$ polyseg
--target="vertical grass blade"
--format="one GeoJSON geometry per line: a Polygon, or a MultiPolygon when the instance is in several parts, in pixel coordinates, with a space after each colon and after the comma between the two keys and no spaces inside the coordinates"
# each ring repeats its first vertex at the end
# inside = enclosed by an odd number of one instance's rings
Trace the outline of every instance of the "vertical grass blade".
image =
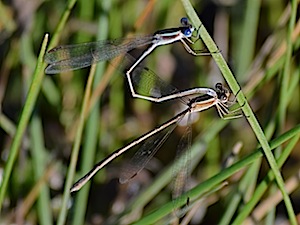
{"type": "Polygon", "coordinates": [[[58,220],[58,225],[61,225],[65,224],[66,219],[67,215],[67,211],[68,207],[67,206],[68,202],[70,199],[70,189],[72,185],[74,178],[76,166],[78,158],[81,141],[82,140],[83,130],[85,122],[85,116],[88,103],[91,94],[92,84],[94,77],[95,73],[96,65],[93,65],[91,68],[87,84],[81,109],[79,122],[76,130],[76,134],[75,141],[73,146],[72,151],[69,167],[67,175],[66,180],[63,196],[63,200],[62,202],[61,209],[58,220]]]}
{"type": "Polygon", "coordinates": [[[46,34],[43,40],[37,63],[29,91],[27,95],[26,99],[15,135],[12,143],[7,162],[4,169],[3,180],[0,189],[0,213],[2,208],[3,202],[8,184],[9,179],[16,159],[18,154],[19,148],[21,144],[23,136],[28,124],[31,115],[34,107],[36,103],[37,97],[40,91],[42,83],[44,76],[44,68],[43,57],[45,53],[48,40],[48,34],[46,34]]]}
{"type": "MultiPolygon", "coordinates": [[[[269,144],[259,123],[257,119],[245,97],[242,91],[240,91],[240,87],[238,83],[233,75],[221,53],[212,54],[212,55],[216,63],[223,75],[229,86],[234,93],[238,93],[237,100],[240,105],[244,105],[242,109],[244,113],[247,117],[247,119],[251,127],[263,149],[265,156],[271,168],[274,173],[277,184],[282,193],[283,197],[288,213],[291,224],[297,225],[296,217],[294,213],[293,207],[290,199],[285,189],[284,182],[273,155],[270,148],[269,144]]],[[[200,36],[210,52],[218,52],[217,46],[212,39],[198,17],[191,3],[187,0],[181,0],[192,22],[196,27],[200,27],[200,36]]]]}
{"type": "MultiPolygon", "coordinates": [[[[46,170],[46,166],[49,162],[47,161],[48,157],[46,155],[45,147],[44,143],[43,132],[42,126],[40,118],[35,114],[32,119],[30,124],[31,142],[32,148],[31,146],[33,160],[33,164],[35,180],[38,181],[42,177],[46,170]]],[[[38,213],[38,217],[41,225],[49,225],[53,224],[53,219],[52,221],[53,216],[51,212],[51,207],[50,194],[49,187],[43,184],[37,200],[37,205],[36,205],[38,213]]]]}

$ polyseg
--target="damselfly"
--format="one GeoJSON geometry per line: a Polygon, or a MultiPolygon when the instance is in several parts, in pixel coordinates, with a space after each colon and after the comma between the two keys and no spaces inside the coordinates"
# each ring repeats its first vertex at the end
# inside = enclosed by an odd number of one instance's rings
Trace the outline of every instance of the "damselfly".
{"type": "Polygon", "coordinates": [[[131,74],[138,65],[146,57],[158,46],[170,44],[179,41],[181,41],[186,50],[191,54],[196,55],[208,55],[211,53],[198,52],[194,51],[187,43],[193,44],[194,42],[191,40],[192,34],[195,29],[189,22],[187,18],[182,18],[181,21],[182,26],[181,27],[165,29],[157,31],[153,35],[149,35],[131,38],[124,38],[113,40],[109,40],[69,45],[55,47],[47,52],[44,58],[45,62],[49,64],[44,72],[47,74],[54,74],[66,71],[75,70],[90,66],[92,64],[102,61],[110,60],[120,55],[124,55],[128,52],[139,47],[148,46],[144,52],[134,62],[126,71],[126,75],[132,95],[135,97],[157,102],[165,101],[161,99],[146,97],[135,93],[130,74],[131,74]]]}
{"type": "Polygon", "coordinates": [[[221,118],[231,113],[228,108],[230,102],[229,98],[231,93],[220,83],[216,83],[215,89],[208,88],[211,93],[215,93],[212,97],[212,95],[205,94],[191,99],[186,103],[188,108],[179,113],[171,119],[156,128],[145,134],[141,136],[124,147],[117,150],[111,154],[103,160],[99,162],[84,176],[75,183],[70,190],[72,192],[78,191],[101,169],[115,159],[130,149],[139,144],[145,141],[141,148],[137,151],[133,157],[132,162],[129,167],[125,171],[121,173],[120,182],[124,183],[128,181],[138,174],[138,172],[142,170],[150,159],[152,158],[157,151],[166,140],[170,134],[175,128],[177,123],[182,120],[182,118],[194,112],[199,112],[215,106],[221,118]],[[160,136],[156,139],[151,137],[161,134],[160,133],[167,128],[169,128],[168,132],[160,136]],[[150,141],[146,141],[149,137],[150,139],[150,141]]]}

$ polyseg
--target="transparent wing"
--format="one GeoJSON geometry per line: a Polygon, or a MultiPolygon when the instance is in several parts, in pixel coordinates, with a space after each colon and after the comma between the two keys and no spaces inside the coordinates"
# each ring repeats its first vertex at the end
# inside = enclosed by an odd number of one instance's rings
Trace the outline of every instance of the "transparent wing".
{"type": "Polygon", "coordinates": [[[154,155],[167,139],[172,132],[175,128],[176,127],[176,123],[167,128],[166,130],[158,133],[147,140],[135,154],[128,164],[122,169],[121,174],[119,179],[120,183],[125,183],[136,176],[145,166],[154,155]]]}
{"type": "Polygon", "coordinates": [[[112,40],[108,40],[71,45],[59,46],[50,50],[46,53],[44,58],[45,62],[49,64],[45,71],[48,74],[55,74],[63,71],[74,70],[86,67],[91,65],[100,61],[104,61],[112,59],[121,54],[125,54],[127,52],[139,47],[147,45],[152,43],[153,36],[149,35],[150,36],[146,36],[131,38],[124,38],[112,40]]]}
{"type": "MultiPolygon", "coordinates": [[[[160,78],[155,72],[148,68],[143,66],[139,65],[132,71],[131,76],[131,77],[135,91],[140,95],[149,96],[153,97],[158,98],[170,95],[171,94],[179,93],[180,91],[175,87],[160,78]]],[[[126,54],[122,63],[121,67],[123,67],[124,72],[124,68],[128,68],[137,60],[129,54],[126,54]]],[[[186,98],[182,98],[180,99],[183,103],[187,104],[189,100],[187,97],[186,98]]]]}
{"type": "Polygon", "coordinates": [[[149,95],[155,97],[160,97],[169,95],[175,93],[179,92],[179,90],[173,86],[167,83],[160,78],[151,70],[147,68],[138,67],[133,71],[132,76],[133,83],[136,88],[136,91],[141,94],[145,95],[149,95]]]}
{"type": "Polygon", "coordinates": [[[180,202],[178,198],[181,196],[181,197],[185,198],[187,202],[187,206],[188,206],[189,198],[185,192],[186,188],[188,184],[188,179],[190,175],[190,169],[191,157],[190,153],[192,134],[192,129],[190,125],[191,119],[190,120],[191,113],[189,113],[188,116],[188,124],[185,131],[184,135],[181,138],[177,148],[176,158],[173,171],[174,175],[173,176],[174,178],[172,188],[173,186],[172,194],[173,204],[173,208],[175,213],[179,218],[183,216],[187,210],[185,209],[189,207],[179,209],[180,204],[178,203],[180,202]]]}

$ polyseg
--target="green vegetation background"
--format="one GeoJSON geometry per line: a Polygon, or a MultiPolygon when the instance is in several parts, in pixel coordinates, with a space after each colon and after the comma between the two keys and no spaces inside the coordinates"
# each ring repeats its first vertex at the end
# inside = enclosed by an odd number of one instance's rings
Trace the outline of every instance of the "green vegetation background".
{"type": "MultiPolygon", "coordinates": [[[[159,47],[146,59],[146,65],[158,74],[164,80],[180,89],[195,87],[213,87],[218,81],[227,84],[235,94],[242,88],[237,97],[238,104],[242,106],[245,117],[233,120],[221,120],[214,109],[201,113],[197,122],[193,124],[193,137],[191,156],[192,179],[195,187],[189,193],[191,207],[180,223],[193,219],[194,224],[241,224],[250,219],[262,224],[273,224],[281,218],[294,225],[300,211],[299,200],[299,137],[300,133],[299,86],[300,71],[299,62],[300,26],[298,1],[273,0],[269,1],[192,1],[193,9],[189,1],[155,0],[69,1],[4,1],[0,2],[0,100],[1,104],[0,125],[1,182],[0,191],[0,224],[22,223],[41,224],[126,224],[135,222],[142,224],[176,224],[177,217],[173,215],[173,204],[171,198],[173,172],[171,165],[175,158],[177,145],[185,129],[181,127],[177,128],[146,169],[128,184],[120,185],[117,180],[120,171],[136,150],[134,149],[99,172],[80,192],[69,195],[69,189],[73,182],[90,169],[94,163],[170,118],[180,109],[178,101],[158,104],[131,98],[126,80],[106,62],[100,63],[96,67],[50,76],[44,76],[43,54],[46,50],[58,45],[150,34],[160,29],[179,26],[180,18],[188,16],[199,31],[204,44],[199,41],[192,48],[203,49],[205,45],[210,52],[216,52],[216,45],[222,51],[211,55],[195,57],[187,53],[180,43],[159,47]],[[236,149],[240,150],[232,166],[222,169],[222,162],[236,149]],[[277,161],[272,161],[271,148],[277,161]]],[[[181,198],[178,203],[184,205],[187,199],[181,198]]]]}

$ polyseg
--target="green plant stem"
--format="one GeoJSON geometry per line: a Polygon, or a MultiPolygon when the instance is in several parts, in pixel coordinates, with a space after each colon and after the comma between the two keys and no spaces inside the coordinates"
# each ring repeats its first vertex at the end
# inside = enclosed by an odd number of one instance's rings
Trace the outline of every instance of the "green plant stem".
{"type": "MultiPolygon", "coordinates": [[[[99,124],[94,121],[99,121],[100,116],[99,107],[100,103],[98,99],[94,106],[87,120],[86,128],[85,141],[82,151],[82,156],[80,170],[80,174],[84,175],[93,165],[95,162],[95,154],[97,146],[98,137],[99,129],[99,124]]],[[[76,193],[76,200],[74,208],[74,217],[72,223],[74,225],[79,225],[84,223],[84,220],[88,201],[88,197],[90,188],[90,181],[85,186],[80,192],[76,193]]],[[[99,17],[98,26],[99,34],[97,35],[97,39],[102,40],[106,39],[108,35],[108,27],[109,25],[107,15],[105,15],[99,17]]],[[[100,82],[105,68],[105,62],[97,63],[97,67],[95,77],[93,84],[93,88],[96,88],[98,83],[100,82]]],[[[105,3],[102,4],[105,5],[105,3]]]]}
{"type": "Polygon", "coordinates": [[[49,49],[50,49],[57,45],[61,35],[66,23],[67,19],[68,19],[72,9],[77,1],[78,0],[69,0],[67,3],[67,5],[63,15],[62,16],[59,21],[59,23],[55,30],[55,31],[49,43],[48,48],[49,49]]]}
{"type": "MultiPolygon", "coordinates": [[[[211,188],[216,186],[241,169],[247,166],[263,156],[263,151],[261,147],[251,154],[229,167],[223,170],[219,173],[202,183],[190,190],[187,194],[190,198],[191,201],[198,198],[210,190],[211,188]]],[[[134,225],[141,224],[155,224],[155,222],[172,212],[173,208],[173,203],[172,201],[165,204],[165,205],[143,217],[141,220],[135,222],[134,225]]],[[[271,149],[274,149],[288,140],[292,138],[300,133],[300,125],[295,126],[295,127],[283,134],[279,137],[271,141],[270,144],[271,149]]],[[[186,204],[186,199],[180,198],[178,204],[182,205],[186,204]]]]}
{"type": "Polygon", "coordinates": [[[251,182],[256,182],[257,175],[261,164],[261,159],[258,159],[252,164],[243,177],[239,183],[237,190],[231,197],[230,195],[230,205],[229,203],[221,219],[218,223],[220,225],[225,225],[230,224],[230,222],[238,207],[240,203],[242,198],[244,197],[245,193],[251,184],[251,182]]]}
{"type": "Polygon", "coordinates": [[[22,141],[23,136],[28,124],[31,115],[37,99],[37,97],[41,88],[42,82],[44,77],[43,68],[43,57],[45,53],[48,40],[48,34],[46,34],[43,40],[36,67],[35,70],[32,81],[25,103],[24,107],[22,111],[20,119],[11,147],[9,156],[7,162],[4,169],[3,180],[0,189],[0,211],[1,213],[2,206],[8,183],[12,170],[15,161],[18,154],[18,151],[22,141]]]}
{"type": "Polygon", "coordinates": [[[297,0],[292,0],[291,3],[291,15],[288,27],[288,30],[286,40],[286,46],[287,44],[286,50],[284,66],[281,82],[279,109],[279,130],[283,132],[286,117],[287,103],[287,95],[289,88],[289,80],[291,76],[290,71],[292,54],[293,46],[292,35],[295,25],[296,21],[297,9],[297,0]]]}
{"type": "MultiPolygon", "coordinates": [[[[167,167],[152,184],[145,190],[141,193],[137,199],[135,199],[133,203],[127,208],[128,212],[134,212],[137,210],[139,210],[149,203],[150,200],[160,192],[160,190],[170,182],[171,170],[167,167]]],[[[203,135],[201,141],[196,138],[191,150],[193,156],[194,154],[198,158],[200,149],[204,146],[201,145],[211,142],[212,138],[216,135],[216,132],[218,132],[226,126],[230,121],[219,120],[210,126],[213,129],[206,130],[203,135]],[[192,152],[194,148],[198,149],[196,155],[192,152]],[[200,148],[198,145],[201,143],[200,148]]],[[[279,69],[283,64],[283,57],[281,57],[268,68],[265,72],[267,75],[268,79],[262,79],[262,77],[256,81],[254,85],[249,86],[247,89],[247,95],[250,99],[254,94],[254,90],[258,90],[261,87],[277,73],[279,69]]],[[[295,86],[297,86],[297,78],[300,76],[293,76],[294,79],[292,83],[295,86]]],[[[291,87],[290,93],[293,93],[295,89],[291,87]]],[[[270,127],[271,130],[275,130],[273,122],[273,126],[270,127]]],[[[267,136],[273,136],[269,131],[267,136]]],[[[194,159],[195,156],[191,157],[194,159]]]]}
{"type": "MultiPolygon", "coordinates": [[[[52,48],[57,45],[65,27],[66,22],[69,17],[70,14],[72,9],[77,1],[78,0],[69,0],[67,3],[66,9],[64,11],[63,15],[62,15],[50,41],[48,46],[47,49],[48,50],[52,48]]],[[[43,86],[43,92],[48,101],[54,106],[58,105],[60,100],[59,91],[56,90],[56,86],[51,79],[47,76],[46,75],[45,80],[43,86]]]]}
{"type": "Polygon", "coordinates": [[[85,122],[85,115],[88,103],[88,101],[90,97],[93,80],[94,78],[96,65],[92,65],[87,83],[84,97],[81,109],[80,117],[78,125],[74,144],[72,150],[71,158],[65,185],[62,204],[60,213],[58,219],[58,225],[62,225],[65,224],[67,213],[67,204],[69,200],[70,196],[70,189],[72,185],[74,178],[75,171],[78,158],[79,151],[82,138],[82,135],[85,122]]]}
{"type": "MultiPolygon", "coordinates": [[[[246,217],[250,215],[251,212],[256,205],[262,197],[266,190],[267,190],[268,186],[274,179],[274,173],[271,171],[269,171],[265,178],[263,180],[257,187],[249,202],[246,204],[231,225],[235,224],[234,225],[242,224],[246,217]]],[[[277,161],[279,168],[281,168],[284,163],[289,156],[294,147],[298,141],[300,136],[300,134],[296,134],[291,140],[277,161]]]]}
{"type": "Polygon", "coordinates": [[[187,14],[190,18],[195,27],[200,27],[200,36],[210,52],[214,52],[212,55],[217,65],[221,71],[228,85],[235,94],[240,93],[236,96],[238,102],[241,106],[243,105],[242,109],[251,127],[263,149],[265,156],[271,168],[274,173],[277,184],[283,196],[283,199],[285,203],[290,220],[291,224],[297,225],[296,217],[294,213],[293,207],[290,199],[285,189],[284,182],[273,155],[268,142],[261,127],[260,126],[252,110],[243,93],[240,89],[239,85],[233,75],[221,53],[215,53],[220,51],[219,50],[214,42],[201,22],[194,9],[190,2],[187,0],[181,0],[186,10],[187,14]]]}
{"type": "MultiPolygon", "coordinates": [[[[132,204],[132,207],[128,206],[128,210],[132,211],[134,210],[143,208],[147,204],[148,204],[151,199],[156,195],[167,185],[171,182],[174,168],[176,168],[176,165],[172,164],[170,166],[164,169],[157,179],[146,189],[139,196],[132,204]]],[[[193,159],[191,163],[191,171],[193,171],[193,167],[197,165],[202,158],[205,153],[205,150],[207,146],[220,131],[224,128],[228,121],[223,120],[216,122],[212,123],[209,130],[205,131],[201,138],[197,138],[192,147],[191,148],[191,159],[193,159]]]]}
{"type": "Polygon", "coordinates": [[[0,213],[1,211],[2,205],[7,187],[10,176],[13,166],[18,154],[18,151],[20,147],[24,133],[25,131],[34,106],[36,102],[37,97],[41,88],[42,80],[43,82],[44,73],[42,72],[43,68],[43,57],[45,53],[48,40],[48,34],[46,34],[44,38],[38,60],[33,77],[33,79],[27,96],[18,127],[17,128],[16,134],[13,140],[6,166],[5,166],[4,170],[3,179],[0,189],[0,213]]]}
{"type": "Polygon", "coordinates": [[[5,115],[1,113],[0,116],[0,125],[2,129],[12,137],[15,135],[16,129],[15,124],[5,115]]]}
{"type": "MultiPolygon", "coordinates": [[[[34,177],[37,182],[44,175],[46,168],[47,163],[47,158],[45,148],[43,133],[43,129],[41,119],[37,115],[33,115],[30,125],[30,133],[32,142],[31,143],[32,160],[34,171],[34,177]]],[[[50,192],[49,187],[44,184],[41,188],[37,202],[37,208],[39,220],[39,223],[43,225],[49,225],[53,224],[52,218],[53,218],[51,209],[50,192]]]]}
{"type": "Polygon", "coordinates": [[[252,62],[254,53],[258,26],[260,8],[261,6],[261,0],[247,0],[246,10],[245,15],[244,21],[242,27],[242,31],[237,41],[239,41],[237,60],[238,60],[236,74],[239,79],[243,80],[243,81],[247,79],[245,76],[247,70],[251,63],[252,62]],[[247,54],[244,53],[247,52],[247,54]]]}

